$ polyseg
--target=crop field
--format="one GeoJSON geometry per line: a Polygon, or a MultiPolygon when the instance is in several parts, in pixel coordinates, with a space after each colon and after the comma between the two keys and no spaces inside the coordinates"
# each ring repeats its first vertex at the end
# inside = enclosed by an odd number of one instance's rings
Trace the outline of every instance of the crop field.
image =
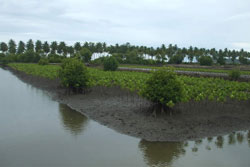
{"type": "MultiPolygon", "coordinates": [[[[220,102],[224,102],[228,99],[243,100],[250,100],[250,82],[244,82],[230,81],[217,78],[190,77],[188,76],[178,76],[178,79],[183,82],[184,86],[185,97],[183,98],[183,102],[195,101],[210,100],[215,100],[220,102]]],[[[103,71],[99,69],[88,68],[91,80],[90,81],[90,86],[107,86],[105,87],[119,86],[124,89],[134,92],[136,92],[140,95],[142,90],[145,86],[147,79],[152,75],[151,73],[129,72],[120,71],[110,72],[103,71]]],[[[62,67],[55,65],[50,65],[42,66],[34,64],[11,63],[9,66],[20,71],[22,71],[28,74],[54,79],[58,77],[58,70],[62,67]]]]}
{"type": "MultiPolygon", "coordinates": [[[[219,73],[229,73],[230,70],[215,69],[211,69],[197,68],[187,68],[180,67],[176,68],[176,70],[181,71],[187,71],[200,72],[204,72],[219,73]]],[[[141,65],[125,65],[121,64],[121,65],[118,66],[121,67],[134,68],[138,68],[153,69],[161,69],[162,67],[151,66],[141,65]]],[[[250,75],[250,71],[241,71],[240,73],[243,75],[250,75]]]]}

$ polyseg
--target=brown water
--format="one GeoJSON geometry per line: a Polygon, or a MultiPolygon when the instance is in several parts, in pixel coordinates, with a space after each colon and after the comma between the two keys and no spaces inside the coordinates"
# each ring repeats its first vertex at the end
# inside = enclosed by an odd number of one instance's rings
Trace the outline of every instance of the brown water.
{"type": "Polygon", "coordinates": [[[6,167],[13,166],[17,167],[54,166],[67,167],[65,166],[108,167],[126,167],[139,166],[160,167],[166,166],[177,167],[194,167],[198,166],[207,167],[214,166],[237,167],[246,167],[250,166],[250,131],[232,133],[228,135],[204,139],[197,141],[175,142],[151,142],[121,134],[98,123],[89,119],[85,116],[71,109],[66,106],[54,101],[44,92],[29,85],[22,82],[9,72],[0,68],[0,167],[6,167]]]}

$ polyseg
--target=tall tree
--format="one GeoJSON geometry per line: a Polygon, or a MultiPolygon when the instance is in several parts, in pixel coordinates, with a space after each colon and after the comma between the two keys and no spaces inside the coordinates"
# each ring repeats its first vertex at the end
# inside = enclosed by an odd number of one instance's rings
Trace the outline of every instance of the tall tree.
{"type": "Polygon", "coordinates": [[[51,53],[54,54],[56,53],[58,46],[56,41],[53,41],[50,46],[51,49],[51,53]]]}
{"type": "Polygon", "coordinates": [[[69,53],[71,57],[74,55],[74,48],[72,46],[68,46],[67,49],[68,54],[69,53]]]}
{"type": "Polygon", "coordinates": [[[17,49],[17,53],[20,54],[24,53],[25,49],[25,43],[23,41],[19,41],[18,48],[17,49]]]}
{"type": "Polygon", "coordinates": [[[80,55],[84,62],[87,63],[91,60],[92,54],[90,50],[86,48],[82,48],[80,51],[80,55]]]}
{"type": "Polygon", "coordinates": [[[27,50],[34,51],[34,44],[32,39],[31,39],[27,42],[26,46],[27,50]]]}
{"type": "Polygon", "coordinates": [[[41,51],[42,49],[42,42],[39,40],[37,40],[35,44],[35,50],[37,53],[41,51]]]}
{"type": "Polygon", "coordinates": [[[66,47],[66,46],[65,42],[60,42],[57,48],[57,52],[60,54],[62,54],[64,50],[66,47]]]}
{"type": "Polygon", "coordinates": [[[50,52],[50,47],[47,41],[46,40],[42,46],[43,51],[47,54],[50,52]]]}
{"type": "Polygon", "coordinates": [[[9,53],[15,54],[16,52],[16,44],[14,40],[10,39],[9,43],[8,44],[9,53]]]}
{"type": "Polygon", "coordinates": [[[81,50],[81,46],[80,42],[76,42],[74,45],[74,48],[76,52],[79,52],[81,50]]]}
{"type": "Polygon", "coordinates": [[[8,50],[8,46],[5,42],[1,42],[0,47],[0,51],[1,49],[2,53],[4,53],[8,50]]]}

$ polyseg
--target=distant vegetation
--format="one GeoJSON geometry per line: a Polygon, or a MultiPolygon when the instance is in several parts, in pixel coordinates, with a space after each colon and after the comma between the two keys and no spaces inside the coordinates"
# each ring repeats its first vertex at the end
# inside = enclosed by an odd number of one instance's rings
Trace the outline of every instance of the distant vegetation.
{"type": "Polygon", "coordinates": [[[19,41],[18,43],[11,39],[8,43],[2,42],[0,44],[0,62],[31,62],[36,63],[42,58],[48,59],[49,63],[60,63],[65,57],[77,58],[81,60],[86,63],[103,64],[104,59],[99,57],[99,60],[91,61],[92,53],[107,53],[115,57],[120,64],[130,64],[153,65],[160,65],[168,63],[179,64],[183,63],[184,57],[188,58],[189,62],[192,63],[196,60],[205,65],[210,65],[213,63],[222,65],[227,64],[234,64],[238,63],[245,64],[249,64],[250,53],[243,50],[238,51],[234,50],[228,50],[227,48],[223,50],[217,50],[214,48],[211,49],[199,48],[191,46],[187,48],[181,48],[176,45],[169,44],[168,46],[162,45],[159,47],[153,48],[155,47],[138,46],[132,45],[128,43],[120,45],[118,44],[112,45],[108,45],[105,43],[97,43],[87,42],[83,43],[77,42],[73,45],[69,46],[64,42],[57,42],[55,41],[50,43],[46,41],[44,42],[38,40],[34,42],[31,38],[28,42],[19,41]],[[203,58],[206,59],[204,64],[203,58]]]}
{"type": "Polygon", "coordinates": [[[104,70],[107,71],[113,71],[117,70],[118,66],[118,62],[112,55],[111,57],[105,58],[104,62],[103,66],[104,64],[104,70]]]}

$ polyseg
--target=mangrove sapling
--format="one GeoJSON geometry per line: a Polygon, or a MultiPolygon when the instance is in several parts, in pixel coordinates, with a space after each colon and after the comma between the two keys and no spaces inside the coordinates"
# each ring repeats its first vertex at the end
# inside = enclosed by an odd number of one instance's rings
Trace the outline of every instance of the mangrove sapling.
{"type": "Polygon", "coordinates": [[[79,60],[70,58],[71,59],[65,59],[63,62],[59,71],[59,77],[61,81],[62,85],[68,88],[74,92],[81,92],[85,93],[85,92],[89,86],[89,74],[87,69],[85,65],[80,61],[79,60]]]}
{"type": "Polygon", "coordinates": [[[177,103],[182,101],[183,97],[184,97],[183,84],[177,77],[177,75],[172,68],[163,68],[163,69],[153,72],[153,75],[147,80],[144,88],[142,91],[142,96],[151,101],[155,104],[153,107],[153,113],[155,116],[158,111],[162,112],[163,113],[164,111],[171,112],[172,107],[177,103]]]}

